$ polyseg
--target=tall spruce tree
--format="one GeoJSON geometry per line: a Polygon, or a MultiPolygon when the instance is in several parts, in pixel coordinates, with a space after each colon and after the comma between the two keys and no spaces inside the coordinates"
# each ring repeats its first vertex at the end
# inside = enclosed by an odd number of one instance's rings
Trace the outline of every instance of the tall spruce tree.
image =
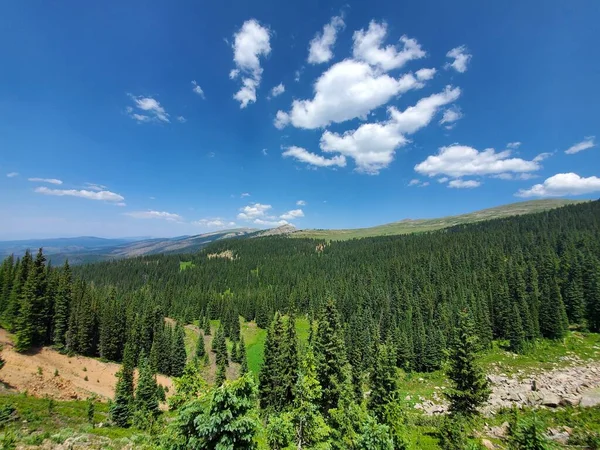
{"type": "Polygon", "coordinates": [[[298,347],[295,318],[290,315],[286,323],[283,338],[281,345],[281,356],[279,361],[281,378],[281,400],[285,406],[293,403],[294,399],[296,382],[297,382],[299,366],[298,347]]]}
{"type": "Polygon", "coordinates": [[[45,308],[45,301],[47,281],[46,279],[45,262],[46,260],[41,248],[40,248],[33,263],[22,291],[20,299],[19,315],[16,320],[15,337],[15,349],[20,352],[27,351],[33,345],[42,343],[42,336],[45,336],[45,319],[43,315],[45,308]]]}
{"type": "Polygon", "coordinates": [[[477,362],[477,354],[478,346],[473,323],[469,313],[463,309],[459,314],[457,330],[450,348],[447,375],[452,384],[452,388],[444,394],[450,402],[450,412],[459,414],[472,415],[477,413],[477,408],[487,401],[490,393],[489,383],[484,372],[477,362]]]}
{"type": "Polygon", "coordinates": [[[282,354],[282,342],[284,333],[283,320],[281,315],[277,312],[274,317],[271,325],[268,329],[264,347],[264,354],[263,363],[259,375],[259,396],[261,408],[266,409],[272,408],[278,412],[283,405],[282,390],[283,385],[282,354]]]}
{"type": "Polygon", "coordinates": [[[139,377],[135,393],[135,410],[146,418],[155,418],[159,413],[159,404],[157,395],[158,391],[155,375],[145,354],[140,355],[139,370],[139,377]]]}
{"type": "Polygon", "coordinates": [[[240,361],[240,373],[241,375],[245,375],[249,371],[246,351],[245,343],[242,335],[240,333],[239,346],[238,358],[240,361]]]}
{"type": "Polygon", "coordinates": [[[174,330],[174,332],[170,357],[171,362],[170,367],[170,374],[173,376],[178,377],[182,375],[187,361],[187,356],[185,346],[185,335],[183,327],[179,321],[174,330]]]}
{"type": "Polygon", "coordinates": [[[134,390],[134,352],[133,345],[128,342],[125,347],[122,367],[118,374],[118,380],[115,389],[115,397],[110,406],[109,416],[112,422],[121,427],[126,427],[130,426],[133,412],[134,390]]]}
{"type": "Polygon", "coordinates": [[[397,377],[394,351],[387,345],[381,343],[378,347],[375,363],[370,375],[370,384],[371,392],[369,396],[368,405],[370,409],[379,422],[386,423],[386,412],[388,405],[392,402],[397,400],[398,394],[398,390],[397,377]]]}
{"type": "Polygon", "coordinates": [[[345,368],[347,364],[345,346],[339,316],[336,305],[333,299],[329,299],[325,305],[318,320],[318,324],[315,339],[314,350],[317,363],[317,378],[322,388],[322,394],[319,404],[323,413],[327,414],[329,410],[337,407],[346,378],[345,368]]]}

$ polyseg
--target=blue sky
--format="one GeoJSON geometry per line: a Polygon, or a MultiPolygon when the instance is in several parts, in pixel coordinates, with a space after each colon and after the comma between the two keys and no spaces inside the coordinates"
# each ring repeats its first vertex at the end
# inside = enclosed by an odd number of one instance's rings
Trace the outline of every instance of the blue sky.
{"type": "Polygon", "coordinates": [[[287,222],[301,228],[364,227],[403,219],[444,216],[526,199],[562,196],[593,198],[600,196],[600,153],[595,136],[599,136],[600,68],[598,29],[600,5],[596,0],[527,2],[397,2],[393,1],[345,2],[159,2],[155,1],[51,3],[40,1],[4,2],[0,9],[0,239],[88,235],[107,236],[173,236],[241,226],[268,227],[287,222]]]}

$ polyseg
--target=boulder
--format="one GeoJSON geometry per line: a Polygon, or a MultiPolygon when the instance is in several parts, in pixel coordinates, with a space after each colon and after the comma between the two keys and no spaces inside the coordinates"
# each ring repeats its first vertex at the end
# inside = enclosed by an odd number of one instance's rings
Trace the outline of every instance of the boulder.
{"type": "Polygon", "coordinates": [[[489,449],[491,450],[496,448],[495,446],[490,440],[486,439],[482,439],[481,442],[481,444],[484,448],[489,449]]]}
{"type": "Polygon", "coordinates": [[[558,395],[552,392],[543,392],[541,400],[541,404],[548,407],[556,407],[560,405],[561,401],[561,397],[558,395]]]}

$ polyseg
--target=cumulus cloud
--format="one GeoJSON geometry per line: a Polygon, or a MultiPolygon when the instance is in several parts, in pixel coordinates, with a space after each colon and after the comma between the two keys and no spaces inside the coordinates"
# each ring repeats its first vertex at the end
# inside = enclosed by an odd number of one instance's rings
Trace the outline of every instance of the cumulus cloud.
{"type": "Polygon", "coordinates": [[[61,196],[70,196],[84,198],[92,200],[99,200],[113,202],[123,202],[124,197],[116,193],[109,191],[76,190],[74,189],[65,190],[61,189],[52,189],[45,187],[37,187],[34,192],[46,195],[61,196]]]}
{"type": "Polygon", "coordinates": [[[573,145],[564,152],[567,154],[574,154],[579,152],[585,150],[595,147],[595,136],[589,136],[584,138],[584,140],[573,145]]]}
{"type": "Polygon", "coordinates": [[[447,63],[445,67],[447,69],[451,67],[455,70],[460,73],[466,72],[468,64],[472,57],[472,55],[468,53],[468,49],[464,45],[451,49],[446,55],[447,57],[455,60],[450,63],[447,63]]]}
{"type": "Polygon", "coordinates": [[[409,187],[414,187],[412,186],[420,187],[424,187],[429,186],[430,183],[428,182],[422,182],[421,180],[417,179],[412,179],[408,184],[409,187]]]}
{"type": "Polygon", "coordinates": [[[178,116],[177,119],[180,123],[184,123],[188,121],[187,120],[186,118],[182,116],[178,116]]]}
{"type": "Polygon", "coordinates": [[[250,103],[256,102],[256,91],[260,84],[263,70],[260,65],[260,57],[265,57],[269,55],[271,51],[270,42],[270,32],[268,28],[262,26],[259,22],[254,19],[250,19],[243,24],[239,31],[234,34],[234,42],[232,46],[234,53],[234,61],[236,68],[231,71],[229,76],[233,79],[243,73],[242,82],[242,86],[238,92],[234,95],[234,99],[240,102],[240,108],[245,108],[250,103]]]}
{"type": "Polygon", "coordinates": [[[424,69],[417,70],[415,73],[417,77],[418,80],[424,81],[431,80],[434,76],[436,72],[436,68],[422,68],[424,69]]]}
{"type": "Polygon", "coordinates": [[[304,213],[302,209],[294,209],[296,210],[291,210],[281,215],[280,218],[281,219],[287,220],[291,220],[304,217],[304,213]]]}
{"type": "Polygon", "coordinates": [[[136,211],[132,212],[124,213],[124,215],[138,219],[161,219],[169,221],[181,221],[182,217],[178,214],[161,211],[147,210],[149,211],[136,211]]]}
{"type": "Polygon", "coordinates": [[[393,45],[382,46],[387,34],[387,24],[371,21],[367,30],[362,29],[355,32],[353,36],[354,43],[353,48],[353,55],[355,59],[366,62],[371,65],[386,71],[399,68],[406,64],[408,61],[422,58],[427,55],[421,48],[417,41],[406,36],[401,36],[400,41],[403,48],[393,45]]]}
{"type": "Polygon", "coordinates": [[[296,203],[297,206],[306,206],[306,201],[302,200],[298,200],[296,203]]]}
{"type": "Polygon", "coordinates": [[[438,153],[430,156],[415,166],[415,170],[421,174],[430,176],[445,175],[456,178],[471,175],[486,175],[515,172],[520,173],[532,172],[541,168],[538,162],[524,160],[520,158],[510,158],[511,150],[506,150],[498,153],[491,147],[480,152],[472,147],[456,144],[445,147],[441,147],[438,153]]]}
{"type": "Polygon", "coordinates": [[[447,177],[442,177],[438,179],[437,178],[438,183],[444,183],[448,182],[449,178],[447,177]]]}
{"type": "Polygon", "coordinates": [[[449,182],[448,185],[449,188],[456,188],[460,189],[465,188],[475,188],[480,186],[481,182],[474,180],[470,180],[454,179],[449,182]]]}
{"type": "Polygon", "coordinates": [[[443,116],[439,123],[442,125],[447,124],[445,127],[446,129],[450,129],[454,127],[456,121],[460,120],[463,116],[460,108],[456,106],[455,107],[449,108],[444,111],[443,116]]]}
{"type": "Polygon", "coordinates": [[[405,111],[400,111],[393,107],[388,108],[389,120],[385,122],[363,124],[356,129],[347,131],[342,134],[326,131],[321,136],[320,147],[325,152],[333,152],[354,159],[357,171],[370,174],[376,174],[382,169],[386,167],[393,161],[395,150],[409,142],[406,135],[414,133],[429,124],[440,107],[456,100],[460,95],[460,89],[447,86],[444,91],[419,100],[416,105],[409,107],[405,111]]]}
{"type": "Polygon", "coordinates": [[[313,64],[318,64],[327,62],[333,58],[333,53],[332,49],[337,39],[337,33],[343,29],[345,25],[342,17],[338,16],[334,16],[329,23],[325,25],[322,32],[316,34],[314,38],[310,41],[309,50],[308,63],[313,64]]]}
{"type": "Polygon", "coordinates": [[[17,172],[11,172],[6,174],[6,176],[9,178],[13,178],[18,176],[20,174],[17,172]]]}
{"type": "Polygon", "coordinates": [[[543,183],[534,185],[529,189],[522,189],[518,191],[516,195],[520,197],[553,197],[588,194],[596,192],[600,192],[600,177],[592,176],[586,178],[572,172],[570,173],[560,173],[546,179],[543,183]]]}
{"type": "Polygon", "coordinates": [[[273,98],[278,96],[285,92],[285,87],[282,82],[278,85],[273,87],[271,91],[271,97],[273,97],[273,98]]]}
{"type": "Polygon", "coordinates": [[[272,227],[276,227],[286,225],[290,223],[285,220],[272,220],[256,219],[252,221],[252,223],[263,226],[272,227]]]}
{"type": "Polygon", "coordinates": [[[339,123],[359,117],[365,117],[372,110],[385,104],[392,98],[413,89],[419,89],[425,85],[411,73],[405,74],[397,79],[381,72],[367,63],[351,59],[347,59],[333,65],[318,78],[314,86],[314,99],[294,100],[289,113],[278,111],[275,126],[281,128],[291,122],[296,128],[312,129],[324,127],[332,123],[339,123]]]}
{"type": "Polygon", "coordinates": [[[242,208],[240,208],[240,212],[237,217],[238,219],[243,220],[252,220],[258,218],[262,218],[266,216],[268,211],[273,207],[270,205],[257,203],[253,203],[242,208]]]}
{"type": "Polygon", "coordinates": [[[193,87],[192,88],[193,92],[200,96],[201,98],[205,99],[205,95],[203,90],[194,79],[191,83],[193,87]]]}
{"type": "Polygon", "coordinates": [[[538,154],[533,160],[533,161],[538,162],[540,162],[548,158],[554,154],[551,152],[545,152],[538,154]]]}
{"type": "Polygon", "coordinates": [[[346,167],[346,158],[343,156],[335,156],[331,158],[327,158],[310,152],[303,148],[295,146],[290,146],[282,154],[283,157],[291,157],[297,160],[314,166],[323,167],[330,167],[335,166],[342,167],[346,167]]]}
{"type": "Polygon", "coordinates": [[[62,180],[50,178],[40,178],[34,177],[32,178],[28,178],[28,181],[32,182],[36,182],[52,184],[59,185],[63,184],[62,180]]]}
{"type": "Polygon", "coordinates": [[[516,149],[520,147],[521,146],[521,142],[517,141],[515,142],[511,142],[506,145],[506,148],[511,149],[516,149]]]}
{"type": "Polygon", "coordinates": [[[235,227],[236,223],[232,221],[228,221],[222,218],[212,218],[208,219],[200,219],[191,223],[194,225],[211,228],[235,227]]]}

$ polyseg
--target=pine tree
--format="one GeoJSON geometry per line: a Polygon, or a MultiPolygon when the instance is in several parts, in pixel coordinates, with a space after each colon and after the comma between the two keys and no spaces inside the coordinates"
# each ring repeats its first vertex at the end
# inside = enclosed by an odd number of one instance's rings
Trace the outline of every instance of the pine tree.
{"type": "Polygon", "coordinates": [[[241,366],[240,367],[240,373],[241,375],[245,375],[249,371],[245,345],[244,340],[242,335],[240,335],[239,346],[238,358],[240,361],[241,366]]]}
{"type": "Polygon", "coordinates": [[[597,269],[592,277],[590,285],[590,291],[589,296],[587,300],[588,318],[588,322],[590,330],[596,332],[600,332],[600,267],[597,267],[597,269]]]}
{"type": "Polygon", "coordinates": [[[205,336],[210,336],[211,334],[211,328],[210,319],[208,313],[204,316],[204,319],[203,328],[205,336]]]}
{"type": "Polygon", "coordinates": [[[522,353],[524,349],[525,335],[522,324],[521,319],[517,305],[513,303],[512,312],[507,324],[508,329],[507,333],[507,337],[509,340],[509,349],[513,352],[518,353],[522,353]]]}
{"type": "Polygon", "coordinates": [[[12,285],[12,289],[10,293],[4,314],[4,321],[7,325],[8,331],[13,332],[15,331],[20,314],[21,299],[22,293],[28,278],[30,270],[33,264],[31,253],[27,250],[21,260],[17,262],[15,270],[16,275],[12,285]]]}
{"type": "Polygon", "coordinates": [[[329,298],[320,316],[316,333],[314,350],[317,363],[317,377],[322,389],[322,396],[319,402],[321,410],[324,414],[337,406],[346,377],[344,371],[347,363],[346,358],[346,354],[342,331],[336,306],[333,300],[329,298]]]}
{"type": "Polygon", "coordinates": [[[178,409],[186,403],[195,399],[202,395],[206,389],[206,382],[201,378],[200,367],[196,358],[187,363],[182,376],[174,378],[175,393],[168,400],[169,406],[171,410],[178,409]]]}
{"type": "Polygon", "coordinates": [[[444,356],[445,345],[443,332],[439,324],[435,324],[426,335],[426,343],[423,352],[422,369],[426,372],[430,372],[440,369],[444,356]]]}
{"type": "Polygon", "coordinates": [[[395,355],[388,345],[379,344],[375,364],[371,372],[370,381],[370,385],[371,391],[368,402],[369,408],[373,413],[380,423],[385,423],[386,419],[386,409],[389,404],[397,399],[398,392],[397,377],[395,362],[395,355]]]}
{"type": "Polygon", "coordinates": [[[205,347],[204,340],[202,333],[200,333],[197,341],[195,355],[197,359],[203,360],[207,355],[205,347]]]}
{"type": "Polygon", "coordinates": [[[247,375],[234,381],[226,383],[222,386],[213,389],[207,398],[208,406],[204,406],[205,401],[199,400],[190,402],[181,409],[173,426],[176,438],[169,440],[169,450],[201,449],[210,450],[252,450],[256,448],[255,435],[259,423],[256,417],[255,409],[256,399],[256,388],[251,376],[247,375]]]}
{"type": "Polygon", "coordinates": [[[221,386],[226,379],[226,368],[225,364],[222,362],[217,364],[217,370],[215,380],[215,385],[217,386],[221,386]]]}
{"type": "Polygon", "coordinates": [[[123,362],[120,372],[116,375],[119,377],[115,389],[115,397],[110,406],[110,418],[112,422],[121,427],[128,427],[131,421],[133,409],[133,399],[134,385],[133,380],[134,364],[133,345],[128,342],[125,347],[123,362]]]}
{"type": "Polygon", "coordinates": [[[187,359],[185,344],[185,333],[182,325],[178,322],[174,330],[174,337],[172,343],[171,355],[170,360],[171,361],[170,368],[170,375],[177,377],[181,376],[185,367],[187,359]]]}
{"type": "Polygon", "coordinates": [[[280,398],[283,405],[292,404],[294,400],[294,391],[298,376],[299,362],[297,344],[297,338],[295,324],[295,320],[293,316],[289,316],[285,327],[283,339],[281,345],[281,355],[279,359],[279,370],[281,378],[281,391],[280,398]]]}
{"type": "Polygon", "coordinates": [[[272,323],[267,332],[264,348],[263,366],[261,368],[259,375],[259,396],[261,408],[265,409],[272,408],[276,411],[281,411],[283,404],[283,386],[282,351],[284,330],[282,316],[276,312],[272,323]]]}
{"type": "Polygon", "coordinates": [[[26,351],[30,349],[32,345],[42,343],[42,338],[45,334],[44,318],[43,314],[45,302],[46,287],[45,257],[40,247],[27,278],[20,298],[19,315],[16,320],[15,335],[15,349],[20,352],[26,351]]]}
{"type": "Polygon", "coordinates": [[[467,311],[463,310],[459,314],[457,330],[449,352],[449,364],[447,375],[452,384],[452,388],[445,394],[450,402],[450,412],[468,415],[477,413],[477,408],[487,401],[490,393],[489,384],[484,372],[477,363],[477,339],[474,332],[474,326],[471,318],[467,311]]]}
{"type": "Polygon", "coordinates": [[[219,327],[216,332],[213,341],[212,348],[216,355],[217,364],[221,364],[225,366],[229,365],[225,333],[224,332],[223,327],[219,327]]]}
{"type": "Polygon", "coordinates": [[[140,357],[139,372],[139,378],[135,393],[135,403],[134,403],[136,412],[141,412],[144,417],[156,417],[159,412],[159,404],[157,396],[157,385],[155,375],[146,356],[143,353],[140,357]]]}

